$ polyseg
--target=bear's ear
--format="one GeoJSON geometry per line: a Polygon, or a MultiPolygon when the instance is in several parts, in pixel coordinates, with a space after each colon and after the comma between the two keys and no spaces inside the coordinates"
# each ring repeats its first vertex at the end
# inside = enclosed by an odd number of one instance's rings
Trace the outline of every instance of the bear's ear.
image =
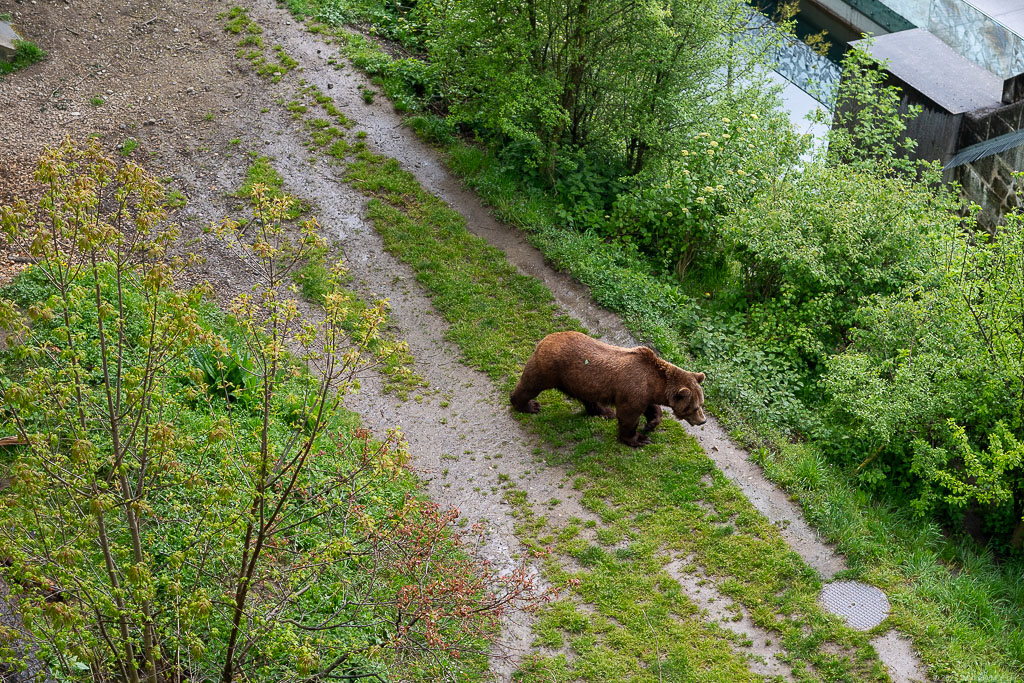
{"type": "Polygon", "coordinates": [[[691,395],[690,389],[685,388],[681,388],[675,396],[675,401],[684,401],[689,399],[691,395]]]}
{"type": "Polygon", "coordinates": [[[706,377],[705,373],[701,372],[697,373],[695,373],[695,379],[698,384],[702,384],[704,381],[706,377]]]}

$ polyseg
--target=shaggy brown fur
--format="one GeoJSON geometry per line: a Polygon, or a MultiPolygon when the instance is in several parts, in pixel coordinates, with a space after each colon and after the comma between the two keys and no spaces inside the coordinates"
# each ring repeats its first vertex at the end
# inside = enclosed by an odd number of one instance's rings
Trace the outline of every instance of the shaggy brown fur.
{"type": "Polygon", "coordinates": [[[521,412],[534,413],[539,411],[540,405],[534,398],[543,390],[556,389],[582,402],[588,414],[619,419],[618,439],[629,446],[638,447],[651,442],[646,436],[636,434],[640,416],[646,416],[645,432],[649,432],[662,422],[662,405],[671,407],[676,417],[697,426],[707,421],[703,409],[704,394],[701,385],[706,374],[689,372],[657,357],[651,349],[645,347],[625,348],[609,345],[577,332],[568,331],[551,334],[541,340],[526,364],[520,379],[510,397],[513,408],[521,412]]]}

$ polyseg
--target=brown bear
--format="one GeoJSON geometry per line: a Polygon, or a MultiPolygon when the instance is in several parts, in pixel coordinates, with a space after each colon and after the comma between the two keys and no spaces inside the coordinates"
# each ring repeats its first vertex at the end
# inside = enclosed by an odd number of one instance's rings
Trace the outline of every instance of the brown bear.
{"type": "Polygon", "coordinates": [[[609,345],[578,332],[568,331],[550,334],[540,341],[525,366],[520,379],[510,397],[513,408],[519,412],[537,413],[541,406],[534,398],[543,390],[556,389],[582,402],[587,414],[618,419],[618,439],[629,446],[638,447],[650,443],[650,438],[636,434],[640,416],[646,416],[645,432],[649,432],[660,424],[662,417],[661,405],[670,406],[676,417],[697,426],[707,421],[703,410],[704,394],[701,386],[706,374],[686,371],[658,357],[647,347],[625,348],[609,345]]]}

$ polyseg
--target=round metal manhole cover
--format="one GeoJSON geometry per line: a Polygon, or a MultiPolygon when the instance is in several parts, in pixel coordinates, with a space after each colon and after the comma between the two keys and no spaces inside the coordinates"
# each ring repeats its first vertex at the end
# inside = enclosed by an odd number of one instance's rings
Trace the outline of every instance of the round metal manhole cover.
{"type": "Polygon", "coordinates": [[[857,630],[866,631],[880,624],[889,614],[890,604],[884,592],[874,586],[854,581],[836,581],[824,585],[818,600],[826,610],[844,618],[849,626],[857,630]]]}

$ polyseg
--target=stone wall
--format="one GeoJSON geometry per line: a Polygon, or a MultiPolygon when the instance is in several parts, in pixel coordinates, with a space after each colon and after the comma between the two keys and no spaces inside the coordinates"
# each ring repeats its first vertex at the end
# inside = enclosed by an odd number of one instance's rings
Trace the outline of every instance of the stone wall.
{"type": "MultiPolygon", "coordinates": [[[[1014,172],[1024,171],[1024,146],[1016,146],[1009,149],[999,149],[978,159],[949,168],[946,172],[947,179],[959,182],[966,197],[983,208],[978,221],[983,227],[990,228],[998,223],[1008,211],[1018,206],[1017,193],[1021,183],[1012,176],[1014,172]]],[[[962,150],[978,145],[998,143],[998,138],[1024,130],[1024,101],[1019,101],[993,109],[968,113],[963,118],[957,147],[962,150]]]]}
{"type": "Polygon", "coordinates": [[[958,166],[950,170],[951,179],[960,183],[966,198],[980,205],[982,210],[979,216],[979,224],[986,229],[990,229],[999,223],[1008,211],[1018,206],[1017,192],[1020,188],[1019,181],[1011,176],[1014,171],[1024,170],[1024,145],[958,166]]]}

